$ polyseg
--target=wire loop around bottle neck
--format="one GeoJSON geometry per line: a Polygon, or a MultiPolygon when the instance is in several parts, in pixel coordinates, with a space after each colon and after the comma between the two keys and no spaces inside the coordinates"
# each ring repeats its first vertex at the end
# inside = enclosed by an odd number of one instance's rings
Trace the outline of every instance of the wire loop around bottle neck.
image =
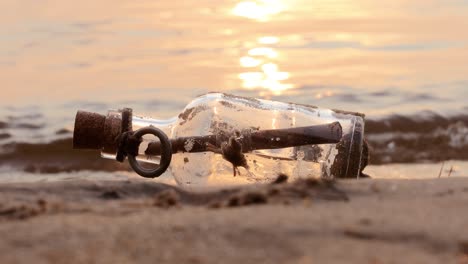
{"type": "Polygon", "coordinates": [[[142,137],[147,134],[151,134],[159,138],[161,145],[161,156],[160,163],[158,167],[149,169],[141,166],[139,162],[138,162],[134,153],[129,153],[128,156],[129,163],[133,170],[141,176],[147,178],[153,178],[158,177],[166,171],[170,164],[172,157],[172,148],[171,143],[166,134],[161,130],[157,128],[152,126],[148,126],[140,129],[134,132],[132,136],[141,141],[142,137]]]}
{"type": "Polygon", "coordinates": [[[116,155],[116,161],[123,162],[127,156],[132,169],[142,177],[151,178],[158,177],[165,172],[170,164],[172,157],[172,145],[166,134],[161,130],[152,126],[142,128],[136,131],[132,131],[132,109],[128,108],[121,109],[121,133],[118,140],[118,147],[116,155]],[[139,147],[142,141],[142,137],[147,134],[151,134],[159,138],[161,146],[161,161],[158,167],[150,169],[142,167],[136,158],[139,154],[139,147]]]}

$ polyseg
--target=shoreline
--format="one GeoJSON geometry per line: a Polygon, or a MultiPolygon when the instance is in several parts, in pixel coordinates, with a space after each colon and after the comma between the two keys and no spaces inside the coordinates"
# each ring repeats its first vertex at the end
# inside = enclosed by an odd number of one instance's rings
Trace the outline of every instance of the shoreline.
{"type": "Polygon", "coordinates": [[[107,181],[85,180],[27,183],[0,183],[1,204],[0,209],[0,259],[3,263],[48,262],[86,263],[94,261],[101,263],[126,263],[131,262],[154,263],[219,263],[220,259],[227,263],[350,263],[468,263],[468,231],[466,227],[468,196],[468,178],[449,178],[416,180],[378,179],[358,180],[340,180],[334,184],[313,180],[305,180],[301,182],[251,186],[191,193],[172,186],[151,181],[129,180],[107,181]]]}

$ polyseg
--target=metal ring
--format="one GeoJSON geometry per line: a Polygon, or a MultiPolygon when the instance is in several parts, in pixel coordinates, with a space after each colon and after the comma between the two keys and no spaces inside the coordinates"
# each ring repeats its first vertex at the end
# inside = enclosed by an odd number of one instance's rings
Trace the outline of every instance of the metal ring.
{"type": "Polygon", "coordinates": [[[154,169],[149,169],[141,167],[139,163],[134,155],[129,155],[128,157],[129,163],[133,170],[141,176],[148,178],[153,178],[158,177],[166,171],[171,161],[172,155],[172,148],[171,143],[166,134],[161,130],[157,128],[152,126],[148,126],[135,131],[133,135],[138,138],[140,138],[144,135],[151,134],[159,138],[161,145],[161,161],[158,167],[154,169]]]}

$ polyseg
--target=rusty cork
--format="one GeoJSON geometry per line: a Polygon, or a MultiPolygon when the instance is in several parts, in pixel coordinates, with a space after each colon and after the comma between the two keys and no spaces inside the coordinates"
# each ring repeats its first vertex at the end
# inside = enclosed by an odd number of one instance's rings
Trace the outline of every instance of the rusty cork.
{"type": "Polygon", "coordinates": [[[84,111],[78,111],[75,118],[75,122],[73,140],[73,148],[78,149],[91,149],[102,150],[109,153],[115,153],[118,146],[118,140],[121,133],[121,117],[119,113],[110,113],[106,116],[96,113],[84,111]]]}

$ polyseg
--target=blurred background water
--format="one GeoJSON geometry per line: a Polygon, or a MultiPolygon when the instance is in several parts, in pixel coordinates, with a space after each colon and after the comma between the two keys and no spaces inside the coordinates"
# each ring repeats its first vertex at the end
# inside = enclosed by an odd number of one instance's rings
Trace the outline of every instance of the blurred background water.
{"type": "MultiPolygon", "coordinates": [[[[62,173],[85,169],[114,170],[90,159],[71,153],[70,140],[75,112],[79,109],[104,113],[109,109],[132,107],[136,113],[161,118],[176,116],[190,100],[203,93],[216,91],[276,100],[310,104],[365,113],[368,121],[366,130],[373,152],[371,164],[406,167],[400,163],[410,163],[420,169],[428,163],[440,165],[443,160],[468,160],[468,33],[468,0],[398,0],[387,2],[364,0],[272,0],[230,1],[226,0],[146,1],[89,1],[5,0],[0,2],[0,73],[2,95],[0,99],[0,168],[5,175],[18,175],[25,170],[29,173],[62,173]],[[64,166],[71,159],[77,160],[81,165],[64,166]]],[[[468,175],[466,162],[456,161],[453,170],[452,175],[468,175]]],[[[413,170],[400,175],[424,174],[413,170]]]]}

